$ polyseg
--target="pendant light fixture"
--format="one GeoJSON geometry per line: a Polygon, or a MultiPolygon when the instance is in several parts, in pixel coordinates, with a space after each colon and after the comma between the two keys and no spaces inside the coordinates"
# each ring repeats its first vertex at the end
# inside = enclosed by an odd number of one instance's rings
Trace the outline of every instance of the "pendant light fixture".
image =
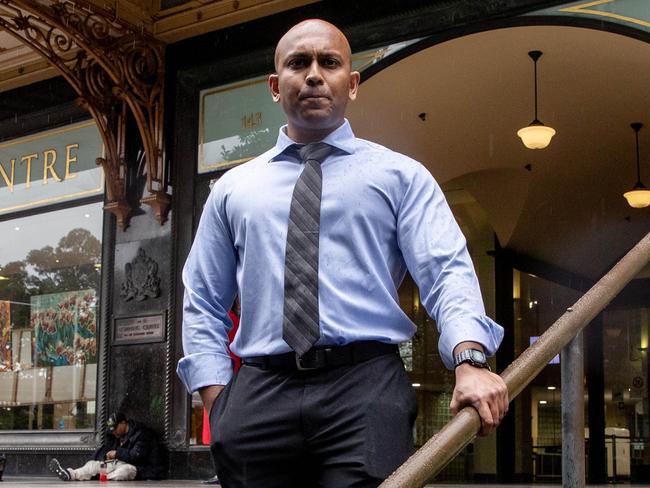
{"type": "Polygon", "coordinates": [[[552,127],[545,126],[538,118],[537,81],[537,61],[544,54],[540,51],[537,50],[528,52],[529,57],[534,61],[534,107],[535,111],[534,120],[527,126],[518,130],[517,135],[521,138],[524,145],[530,149],[542,149],[548,146],[552,138],[556,132],[552,127]]]}
{"type": "Polygon", "coordinates": [[[636,153],[637,175],[637,181],[632,190],[627,192],[623,195],[626,199],[629,205],[634,208],[643,208],[650,205],[650,191],[645,187],[641,181],[640,176],[639,140],[639,132],[643,125],[641,122],[636,122],[631,124],[632,129],[635,131],[636,141],[636,153]]]}

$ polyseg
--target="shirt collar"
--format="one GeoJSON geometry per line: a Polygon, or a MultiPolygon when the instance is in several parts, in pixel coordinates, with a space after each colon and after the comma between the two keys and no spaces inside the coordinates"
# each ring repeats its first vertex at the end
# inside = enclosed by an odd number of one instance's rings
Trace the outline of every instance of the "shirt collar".
{"type": "MultiPolygon", "coordinates": [[[[353,154],[355,151],[355,136],[347,119],[345,119],[343,124],[325,137],[322,141],[348,154],[353,154]]],[[[296,143],[286,133],[287,125],[283,125],[279,130],[279,135],[275,146],[270,151],[268,155],[270,163],[281,158],[278,157],[283,154],[287,149],[296,143]]]]}

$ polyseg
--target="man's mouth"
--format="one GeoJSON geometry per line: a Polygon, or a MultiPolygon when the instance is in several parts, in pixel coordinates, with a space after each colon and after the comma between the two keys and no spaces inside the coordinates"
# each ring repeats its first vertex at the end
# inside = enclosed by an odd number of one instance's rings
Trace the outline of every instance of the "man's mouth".
{"type": "Polygon", "coordinates": [[[328,99],[330,98],[325,95],[319,94],[307,94],[299,96],[300,100],[315,100],[328,99]]]}

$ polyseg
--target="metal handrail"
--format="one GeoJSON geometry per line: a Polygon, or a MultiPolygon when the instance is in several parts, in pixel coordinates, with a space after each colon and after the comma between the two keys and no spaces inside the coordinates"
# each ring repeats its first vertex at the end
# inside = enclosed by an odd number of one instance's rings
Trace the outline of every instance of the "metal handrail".
{"type": "MultiPolygon", "coordinates": [[[[650,232],[638,243],[604,276],[554,323],[538,340],[515,360],[501,375],[508,389],[511,402],[575,336],[603,310],[607,305],[643,268],[650,260],[650,232]]],[[[480,418],[474,407],[465,407],[447,424],[388,478],[381,484],[379,488],[410,488],[421,487],[447,464],[468,444],[475,438],[480,428],[480,418]]]]}

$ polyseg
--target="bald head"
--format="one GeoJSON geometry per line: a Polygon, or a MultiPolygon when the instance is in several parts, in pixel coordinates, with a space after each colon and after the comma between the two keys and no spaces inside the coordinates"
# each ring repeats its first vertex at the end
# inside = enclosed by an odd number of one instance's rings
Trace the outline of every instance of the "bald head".
{"type": "Polygon", "coordinates": [[[340,48],[346,57],[351,68],[351,49],[348,40],[341,30],[329,22],[319,19],[308,19],[297,24],[284,34],[278,43],[276,47],[274,60],[276,72],[279,70],[279,61],[304,40],[314,36],[327,36],[340,48]]]}
{"type": "Polygon", "coordinates": [[[276,73],[269,75],[269,84],[273,100],[281,104],[288,120],[287,135],[296,142],[307,143],[321,140],[328,134],[344,123],[344,115],[348,101],[355,100],[360,77],[359,73],[351,71],[351,53],[350,46],[344,34],[335,26],[322,20],[312,19],[301,22],[289,30],[278,43],[275,54],[275,63],[276,73]]]}

